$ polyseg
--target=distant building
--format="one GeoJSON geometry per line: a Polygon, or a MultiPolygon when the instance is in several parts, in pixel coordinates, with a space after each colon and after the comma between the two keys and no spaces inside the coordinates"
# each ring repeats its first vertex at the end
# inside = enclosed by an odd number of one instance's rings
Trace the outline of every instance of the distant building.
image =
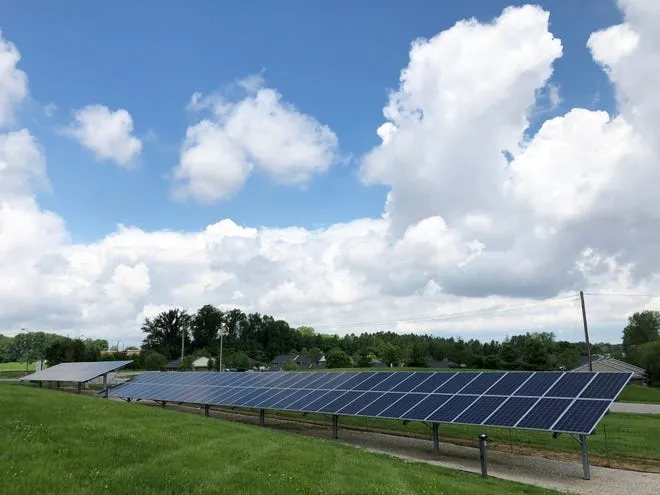
{"type": "Polygon", "coordinates": [[[388,366],[384,362],[374,358],[368,364],[369,367],[384,367],[388,366]]]}
{"type": "Polygon", "coordinates": [[[314,355],[298,354],[290,354],[286,355],[278,355],[268,365],[267,371],[282,371],[286,362],[291,361],[295,361],[298,365],[298,369],[324,369],[326,361],[324,355],[317,359],[314,355]]]}
{"type": "Polygon", "coordinates": [[[434,360],[428,360],[426,363],[427,367],[432,368],[437,368],[442,369],[459,367],[459,365],[454,362],[447,359],[444,359],[440,361],[434,360]]]}
{"type": "Polygon", "coordinates": [[[168,362],[166,367],[168,371],[173,371],[178,370],[181,366],[181,358],[176,358],[178,359],[168,362]]]}
{"type": "Polygon", "coordinates": [[[209,358],[205,357],[200,357],[196,359],[193,362],[192,366],[195,371],[208,371],[209,358]]]}
{"type": "MultiPolygon", "coordinates": [[[[646,371],[644,369],[616,359],[600,355],[592,355],[592,367],[593,371],[615,372],[632,372],[633,374],[632,380],[644,381],[646,378],[646,371]]],[[[578,372],[579,371],[589,371],[587,356],[580,356],[579,361],[579,366],[570,371],[578,372]]]]}

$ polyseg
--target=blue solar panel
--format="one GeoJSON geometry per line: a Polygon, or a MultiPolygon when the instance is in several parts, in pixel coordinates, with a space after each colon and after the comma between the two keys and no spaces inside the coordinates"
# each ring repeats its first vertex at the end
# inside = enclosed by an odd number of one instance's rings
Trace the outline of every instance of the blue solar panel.
{"type": "Polygon", "coordinates": [[[516,425],[515,427],[535,429],[548,430],[563,413],[571,402],[571,399],[547,398],[542,398],[516,425]]]}
{"type": "Polygon", "coordinates": [[[628,382],[631,377],[618,373],[599,373],[581,394],[579,398],[598,398],[607,399],[616,398],[628,382]]]}
{"type": "Polygon", "coordinates": [[[454,395],[456,396],[448,396],[451,398],[438,409],[427,417],[426,420],[436,422],[451,422],[475,401],[478,397],[472,396],[454,395]]]}
{"type": "Polygon", "coordinates": [[[544,395],[545,393],[563,374],[562,372],[551,372],[539,373],[537,372],[516,391],[512,395],[519,396],[529,396],[540,397],[544,395]]]}
{"type": "Polygon", "coordinates": [[[444,393],[455,394],[473,380],[477,378],[481,374],[477,372],[462,372],[460,373],[455,373],[453,378],[440,387],[434,392],[439,393],[444,393]]]}
{"type": "Polygon", "coordinates": [[[331,390],[319,398],[305,406],[305,411],[314,412],[319,410],[328,404],[332,402],[342,396],[346,392],[342,391],[331,390]]]}
{"type": "Polygon", "coordinates": [[[383,394],[380,392],[365,392],[364,394],[354,401],[347,405],[336,413],[347,415],[353,415],[357,414],[360,410],[381,396],[383,394]]]}
{"type": "Polygon", "coordinates": [[[391,391],[396,392],[410,392],[421,383],[429,379],[434,373],[422,372],[414,372],[398,385],[394,387],[391,391]]]}
{"type": "Polygon", "coordinates": [[[411,409],[402,415],[403,419],[420,420],[424,420],[437,409],[450,399],[453,396],[449,395],[432,394],[427,396],[411,409]]]}
{"type": "Polygon", "coordinates": [[[403,398],[390,406],[379,414],[376,416],[387,418],[394,418],[396,419],[403,418],[405,413],[419,403],[420,401],[424,400],[426,396],[419,394],[406,394],[403,398]]]}
{"type": "Polygon", "coordinates": [[[528,372],[509,372],[489,389],[485,393],[485,395],[504,395],[508,396],[513,394],[518,388],[532,376],[532,373],[528,372]]]}
{"type": "Polygon", "coordinates": [[[509,397],[506,401],[500,408],[495,411],[492,415],[482,422],[482,424],[504,427],[513,427],[528,410],[537,402],[538,398],[520,397],[509,397]]]}
{"type": "Polygon", "coordinates": [[[389,375],[388,373],[376,373],[354,387],[355,390],[370,390],[378,384],[384,381],[389,375]]]}
{"type": "Polygon", "coordinates": [[[504,403],[506,399],[501,397],[483,396],[476,400],[472,405],[454,420],[455,423],[476,424],[480,424],[485,420],[499,407],[504,403]]]}
{"type": "Polygon", "coordinates": [[[461,394],[475,394],[480,395],[484,393],[506,375],[504,373],[494,372],[488,372],[479,376],[462,389],[460,391],[461,394]]]}
{"type": "Polygon", "coordinates": [[[607,410],[610,404],[605,400],[582,400],[578,399],[566,412],[552,428],[553,431],[577,433],[582,433],[586,431],[589,433],[594,429],[596,424],[607,410]]]}
{"type": "Polygon", "coordinates": [[[421,383],[412,389],[412,392],[421,393],[431,393],[433,392],[449,380],[454,378],[455,373],[443,372],[439,372],[433,374],[426,380],[421,383]]]}
{"type": "Polygon", "coordinates": [[[187,403],[288,410],[466,424],[479,424],[504,427],[516,427],[576,433],[591,433],[606,410],[630,378],[631,373],[493,372],[361,372],[269,373],[147,372],[109,392],[112,396],[187,403]]]}
{"type": "Polygon", "coordinates": [[[374,416],[393,404],[405,395],[402,393],[384,393],[379,397],[364,408],[359,411],[359,414],[365,416],[374,416]]]}
{"type": "Polygon", "coordinates": [[[575,372],[577,373],[566,373],[546,394],[547,397],[563,397],[572,398],[577,397],[580,393],[595,376],[591,373],[575,372]]]}
{"type": "Polygon", "coordinates": [[[334,401],[319,409],[319,412],[329,413],[333,413],[338,411],[363,395],[364,392],[347,391],[349,392],[344,392],[344,394],[334,401]]]}

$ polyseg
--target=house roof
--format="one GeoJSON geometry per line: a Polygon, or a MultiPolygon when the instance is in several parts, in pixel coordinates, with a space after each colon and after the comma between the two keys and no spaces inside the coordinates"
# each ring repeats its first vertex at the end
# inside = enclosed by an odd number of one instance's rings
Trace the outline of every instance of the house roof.
{"type": "Polygon", "coordinates": [[[291,360],[295,360],[299,356],[296,354],[288,354],[286,355],[279,355],[274,358],[270,363],[272,366],[277,365],[281,365],[291,360]]]}
{"type": "Polygon", "coordinates": [[[207,367],[208,365],[209,358],[205,357],[200,357],[193,361],[193,366],[194,368],[201,367],[207,367]]]}
{"type": "Polygon", "coordinates": [[[169,368],[179,368],[181,364],[181,358],[176,358],[178,359],[168,362],[166,367],[169,368]]]}
{"type": "MultiPolygon", "coordinates": [[[[612,371],[630,372],[634,373],[634,378],[643,378],[647,375],[644,369],[616,359],[598,355],[596,355],[592,357],[592,365],[597,363],[599,367],[604,367],[614,370],[612,371]]],[[[571,371],[588,371],[588,366],[587,357],[585,356],[584,363],[571,371]]]]}

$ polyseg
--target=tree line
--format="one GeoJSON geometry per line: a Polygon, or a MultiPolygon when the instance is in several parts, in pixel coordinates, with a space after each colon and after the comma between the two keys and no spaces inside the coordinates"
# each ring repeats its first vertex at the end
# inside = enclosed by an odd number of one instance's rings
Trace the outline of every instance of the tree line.
{"type": "MultiPolygon", "coordinates": [[[[478,340],[415,334],[401,334],[393,332],[367,332],[341,336],[316,332],[312,327],[291,327],[286,321],[257,313],[245,313],[239,309],[223,311],[212,305],[205,305],[193,313],[180,309],[171,309],[145,319],[141,327],[144,336],[139,357],[131,358],[120,352],[105,354],[102,359],[134,359],[133,368],[163,369],[168,360],[177,359],[181,354],[182,339],[186,358],[182,368],[192,367],[192,359],[199,356],[212,357],[215,369],[219,366],[220,331],[223,331],[223,365],[247,369],[255,364],[268,364],[275,356],[285,354],[307,354],[319,358],[325,354],[327,367],[366,367],[374,358],[389,366],[427,367],[445,359],[453,366],[483,369],[530,370],[573,369],[587,352],[584,342],[557,341],[553,332],[528,332],[498,341],[482,342],[478,340]]],[[[102,351],[109,348],[106,340],[72,339],[55,334],[40,332],[24,332],[12,338],[0,335],[0,362],[45,359],[52,365],[60,362],[100,360],[102,351]]],[[[631,316],[624,330],[621,344],[591,343],[591,352],[620,359],[645,368],[651,380],[660,381],[660,313],[656,311],[642,311],[631,316]]]]}

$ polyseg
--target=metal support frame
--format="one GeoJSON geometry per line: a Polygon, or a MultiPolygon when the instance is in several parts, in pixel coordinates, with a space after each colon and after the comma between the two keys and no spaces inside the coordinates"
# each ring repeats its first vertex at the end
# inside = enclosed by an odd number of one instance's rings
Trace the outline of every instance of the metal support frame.
{"type": "Polygon", "coordinates": [[[164,408],[166,407],[166,401],[161,401],[161,407],[164,408]]]}
{"type": "Polygon", "coordinates": [[[260,417],[259,415],[260,421],[260,426],[265,426],[265,409],[260,409],[260,417]]]}
{"type": "MultiPolygon", "coordinates": [[[[591,479],[590,466],[588,444],[588,435],[584,434],[572,434],[571,432],[570,436],[577,441],[580,446],[581,450],[581,455],[583,470],[583,477],[586,481],[591,479]]],[[[555,439],[559,437],[560,433],[556,432],[552,434],[555,439]]]]}
{"type": "Polygon", "coordinates": [[[107,374],[104,374],[103,377],[104,396],[107,400],[109,396],[109,388],[107,382],[107,374]]]}
{"type": "Polygon", "coordinates": [[[207,418],[209,415],[209,405],[207,404],[205,405],[204,406],[204,414],[207,418]]]}
{"type": "Polygon", "coordinates": [[[339,416],[335,414],[333,415],[332,416],[332,434],[334,439],[338,439],[338,420],[339,416]]]}
{"type": "Polygon", "coordinates": [[[56,383],[56,388],[59,390],[61,387],[61,383],[62,382],[58,381],[56,383]]]}
{"type": "Polygon", "coordinates": [[[43,384],[43,382],[41,381],[38,382],[38,387],[41,388],[42,388],[43,384]]]}
{"type": "Polygon", "coordinates": [[[432,423],[432,428],[433,448],[435,453],[439,453],[439,424],[437,423],[432,423]]]}
{"type": "Polygon", "coordinates": [[[478,435],[479,441],[480,459],[481,467],[481,471],[483,479],[488,477],[487,470],[487,449],[486,451],[487,443],[487,435],[483,434],[478,435]]]}
{"type": "Polygon", "coordinates": [[[81,393],[82,386],[82,382],[78,382],[77,384],[77,388],[76,393],[79,394],[81,393]]]}

